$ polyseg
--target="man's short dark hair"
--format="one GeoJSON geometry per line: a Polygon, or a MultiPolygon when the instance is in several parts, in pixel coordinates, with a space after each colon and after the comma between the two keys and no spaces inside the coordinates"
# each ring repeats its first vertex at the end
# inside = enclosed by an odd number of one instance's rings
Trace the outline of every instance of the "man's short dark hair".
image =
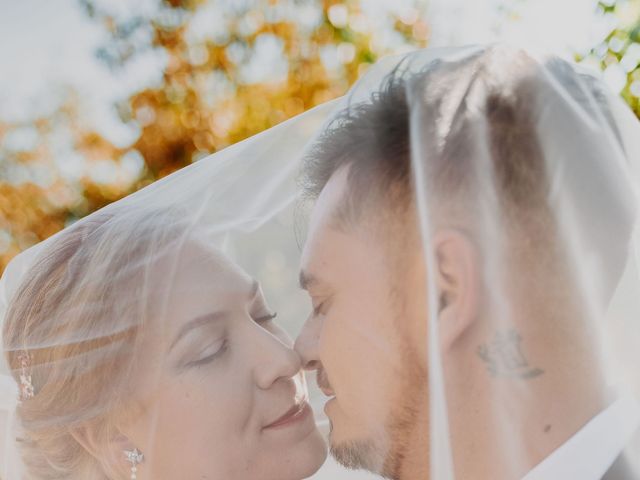
{"type": "MultiPolygon", "coordinates": [[[[551,210],[551,175],[547,171],[549,163],[539,139],[546,134],[567,149],[552,159],[552,168],[564,168],[567,175],[574,175],[585,168],[593,178],[599,169],[607,168],[607,154],[592,147],[608,139],[606,145],[624,148],[601,83],[589,74],[582,73],[566,61],[553,57],[540,62],[521,50],[494,45],[459,60],[435,60],[420,68],[413,68],[411,55],[391,71],[367,101],[349,105],[327,127],[304,160],[302,186],[306,199],[315,199],[335,172],[348,167],[347,191],[336,213],[339,225],[355,225],[367,210],[379,217],[384,208],[406,211],[415,199],[413,155],[424,173],[431,214],[451,203],[471,221],[483,222],[480,207],[487,194],[493,195],[502,225],[515,228],[532,248],[547,249],[557,237],[558,212],[551,210]],[[539,133],[544,120],[556,106],[568,123],[576,121],[573,138],[566,139],[553,132],[539,133]],[[603,131],[597,138],[588,126],[592,120],[603,131]],[[580,112],[580,122],[574,119],[574,110],[580,112]],[[557,85],[566,97],[559,98],[557,85]]],[[[578,184],[576,189],[570,181],[563,187],[579,210],[576,215],[578,234],[586,243],[586,248],[600,257],[607,278],[618,279],[625,258],[635,213],[629,211],[630,203],[615,181],[605,185],[597,192],[590,192],[590,185],[578,184]],[[597,193],[599,199],[593,212],[582,200],[597,193]]]]}
{"type": "MultiPolygon", "coordinates": [[[[304,160],[302,186],[306,199],[315,199],[335,172],[348,167],[348,190],[338,215],[344,221],[356,221],[366,205],[387,206],[412,199],[414,191],[410,144],[421,146],[420,158],[427,174],[429,192],[434,199],[462,199],[468,208],[474,208],[482,188],[478,183],[478,169],[491,169],[503,214],[515,213],[521,219],[523,211],[545,210],[550,189],[545,160],[536,129],[539,115],[540,96],[546,94],[539,86],[540,65],[523,51],[497,46],[488,48],[458,61],[434,61],[417,71],[411,68],[410,56],[386,76],[381,85],[367,101],[350,105],[338,114],[318,139],[304,160]],[[479,86],[483,91],[480,102],[471,106],[473,89],[479,86]],[[444,138],[438,128],[444,122],[450,122],[444,138]],[[487,123],[479,126],[478,117],[473,115],[474,108],[487,123]],[[477,152],[478,145],[485,145],[489,152],[477,152]],[[487,141],[476,142],[477,135],[484,135],[487,141]],[[492,164],[481,163],[487,158],[492,164]]],[[[563,60],[552,58],[543,66],[554,72],[581,107],[592,116],[604,115],[617,135],[604,94],[591,76],[577,73],[573,67],[563,60]],[[593,106],[591,98],[596,98],[598,104],[593,106]]]]}
{"type": "Polygon", "coordinates": [[[302,183],[304,198],[315,200],[334,173],[343,168],[349,167],[348,180],[351,194],[346,196],[337,217],[342,224],[354,221],[362,206],[375,198],[379,200],[381,192],[388,192],[393,186],[401,186],[403,191],[409,191],[411,179],[409,137],[408,107],[405,87],[406,79],[397,69],[388,75],[379,91],[372,93],[370,101],[351,105],[340,112],[320,136],[304,160],[302,183]]]}

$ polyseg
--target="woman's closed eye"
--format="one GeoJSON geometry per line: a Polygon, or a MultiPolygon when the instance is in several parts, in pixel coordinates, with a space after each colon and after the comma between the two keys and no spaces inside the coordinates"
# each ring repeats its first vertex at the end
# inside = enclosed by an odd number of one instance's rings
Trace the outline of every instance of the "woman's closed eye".
{"type": "Polygon", "coordinates": [[[203,350],[200,355],[197,355],[198,359],[192,361],[187,364],[188,367],[196,367],[208,364],[212,362],[217,358],[224,354],[228,348],[228,343],[226,339],[221,339],[203,350]]]}

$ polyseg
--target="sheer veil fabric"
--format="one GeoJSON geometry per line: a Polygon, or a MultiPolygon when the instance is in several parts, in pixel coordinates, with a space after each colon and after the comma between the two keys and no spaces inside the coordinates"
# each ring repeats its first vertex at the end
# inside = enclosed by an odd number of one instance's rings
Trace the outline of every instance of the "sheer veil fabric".
{"type": "MultiPolygon", "coordinates": [[[[1,480],[72,478],[120,478],[128,463],[95,446],[110,437],[107,417],[135,430],[145,445],[138,478],[174,478],[184,464],[203,477],[212,474],[198,456],[197,440],[172,443],[167,424],[172,403],[146,401],[169,388],[197,398],[185,377],[206,390],[243,392],[242,379],[226,371],[243,351],[262,352],[264,338],[256,336],[255,345],[221,341],[223,355],[194,373],[179,364],[183,356],[212,352],[218,333],[189,335],[179,357],[170,349],[178,318],[206,314],[193,305],[215,308],[246,295],[247,278],[257,280],[276,322],[293,338],[309,381],[296,383],[296,396],[309,397],[317,420],[329,419],[331,452],[346,466],[400,479],[640,478],[640,274],[637,264],[639,125],[631,111],[593,74],[563,59],[498,45],[428,49],[380,60],[345,95],[193,164],[81,220],[14,258],[0,280],[0,319],[3,354],[0,365],[0,472],[1,480]],[[323,291],[309,285],[315,274],[327,281],[323,291]],[[305,346],[310,337],[317,339],[317,352],[305,346]],[[88,425],[100,434],[88,442],[88,425]],[[315,386],[315,374],[331,403],[315,386]]],[[[222,428],[210,411],[226,408],[222,400],[197,413],[211,429],[222,428]]],[[[225,466],[226,478],[257,478],[225,466]]],[[[253,400],[265,398],[262,383],[253,400]]],[[[361,477],[344,470],[344,479],[361,477]]]]}

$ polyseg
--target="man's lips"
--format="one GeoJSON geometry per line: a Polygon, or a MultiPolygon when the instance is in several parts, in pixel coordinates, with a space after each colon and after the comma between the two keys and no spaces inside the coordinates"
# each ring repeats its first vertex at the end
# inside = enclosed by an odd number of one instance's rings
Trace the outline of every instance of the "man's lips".
{"type": "Polygon", "coordinates": [[[306,414],[306,413],[310,407],[308,403],[305,399],[303,402],[297,403],[293,406],[283,415],[277,419],[273,422],[262,428],[265,429],[270,429],[282,426],[294,421],[306,414]]]}
{"type": "Polygon", "coordinates": [[[325,370],[321,368],[317,371],[316,378],[317,384],[320,389],[326,396],[331,397],[335,396],[335,393],[331,387],[325,370]]]}

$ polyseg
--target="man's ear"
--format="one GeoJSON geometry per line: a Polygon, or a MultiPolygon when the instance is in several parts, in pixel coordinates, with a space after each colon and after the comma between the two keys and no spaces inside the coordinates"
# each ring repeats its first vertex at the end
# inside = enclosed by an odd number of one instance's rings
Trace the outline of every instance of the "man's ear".
{"type": "Polygon", "coordinates": [[[433,240],[436,284],[439,296],[438,315],[438,326],[442,351],[446,353],[455,343],[471,326],[478,315],[480,294],[479,255],[476,247],[467,235],[456,229],[445,229],[436,233],[433,240]]]}
{"type": "Polygon", "coordinates": [[[129,466],[124,451],[131,450],[135,448],[131,441],[114,426],[110,427],[101,425],[99,426],[92,422],[88,424],[73,428],[70,433],[77,442],[93,457],[100,463],[105,471],[112,475],[116,475],[116,478],[124,478],[129,475],[129,466]]]}

